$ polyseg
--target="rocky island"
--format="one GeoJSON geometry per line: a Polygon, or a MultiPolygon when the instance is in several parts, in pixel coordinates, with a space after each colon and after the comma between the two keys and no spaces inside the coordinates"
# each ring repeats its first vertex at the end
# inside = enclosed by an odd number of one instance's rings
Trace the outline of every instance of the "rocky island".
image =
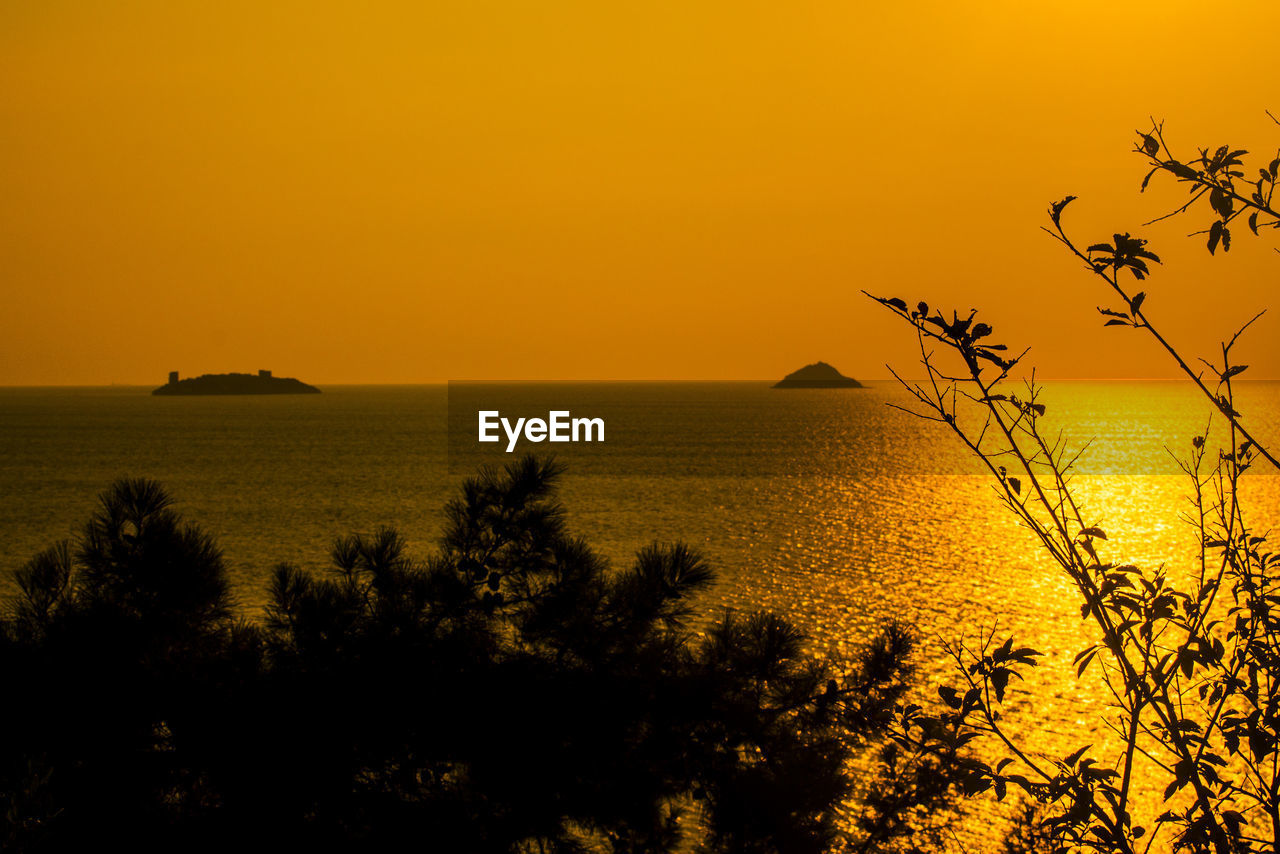
{"type": "Polygon", "coordinates": [[[209,374],[180,380],[177,371],[170,372],[168,383],[153,390],[152,395],[172,395],[176,396],[199,395],[305,394],[319,394],[319,389],[294,378],[274,378],[269,370],[260,370],[256,375],[244,373],[209,374]]]}
{"type": "Polygon", "coordinates": [[[843,375],[832,365],[819,361],[799,369],[787,375],[780,381],[774,384],[773,388],[863,388],[862,384],[856,380],[843,375]]]}

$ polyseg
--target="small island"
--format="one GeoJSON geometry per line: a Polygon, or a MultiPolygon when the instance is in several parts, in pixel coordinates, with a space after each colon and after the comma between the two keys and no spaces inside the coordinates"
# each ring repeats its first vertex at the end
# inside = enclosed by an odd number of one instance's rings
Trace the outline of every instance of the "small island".
{"type": "Polygon", "coordinates": [[[297,379],[273,377],[270,370],[260,370],[256,375],[243,373],[207,374],[192,378],[180,379],[177,371],[170,372],[168,383],[153,390],[152,394],[164,396],[292,394],[318,394],[321,390],[297,379]]]}
{"type": "Polygon", "coordinates": [[[860,388],[864,386],[855,379],[843,375],[832,365],[819,361],[794,371],[775,384],[773,388],[793,389],[798,388],[860,388]]]}

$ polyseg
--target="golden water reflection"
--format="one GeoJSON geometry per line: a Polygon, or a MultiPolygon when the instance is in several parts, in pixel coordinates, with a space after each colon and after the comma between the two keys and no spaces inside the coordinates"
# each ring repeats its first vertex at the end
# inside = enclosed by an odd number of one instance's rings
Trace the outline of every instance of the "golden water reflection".
{"type": "MultiPolygon", "coordinates": [[[[790,533],[781,536],[775,553],[759,556],[759,567],[739,573],[718,588],[718,606],[768,608],[784,614],[806,629],[826,655],[851,654],[887,620],[903,619],[924,633],[919,692],[929,702],[936,698],[936,687],[960,681],[941,645],[993,627],[1046,654],[1026,682],[1011,685],[1005,710],[1010,733],[1030,751],[1059,758],[1086,744],[1098,743],[1092,754],[1103,759],[1108,736],[1101,722],[1110,697],[1095,668],[1077,680],[1072,660],[1078,651],[1098,640],[1093,624],[1081,619],[1076,588],[1033,537],[998,500],[988,478],[959,475],[808,481],[801,487],[782,478],[766,488],[793,491],[790,533]]],[[[1088,523],[1100,525],[1110,537],[1099,551],[1105,560],[1153,568],[1164,564],[1173,580],[1184,581],[1196,566],[1196,533],[1177,516],[1186,510],[1190,479],[1173,475],[1080,476],[1074,484],[1088,523]]],[[[998,848],[1004,824],[990,820],[1011,811],[985,795],[970,803],[956,830],[979,850],[998,848]]],[[[1248,477],[1241,488],[1254,525],[1261,532],[1280,523],[1280,477],[1248,477]]],[[[1140,793],[1139,808],[1161,812],[1158,789],[1140,793]]],[[[1005,756],[994,743],[992,758],[1005,756]]]]}

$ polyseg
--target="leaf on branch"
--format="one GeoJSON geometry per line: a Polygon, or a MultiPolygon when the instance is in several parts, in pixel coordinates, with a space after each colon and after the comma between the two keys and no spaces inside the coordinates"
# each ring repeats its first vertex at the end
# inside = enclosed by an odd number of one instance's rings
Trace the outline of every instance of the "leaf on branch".
{"type": "Polygon", "coordinates": [[[1130,309],[1132,313],[1136,315],[1140,310],[1146,296],[1145,292],[1138,292],[1130,301],[1130,309]]]}
{"type": "Polygon", "coordinates": [[[1159,144],[1155,137],[1149,134],[1140,134],[1142,138],[1142,150],[1149,156],[1155,156],[1159,151],[1159,144]]]}
{"type": "Polygon", "coordinates": [[[1148,172],[1141,183],[1140,192],[1145,192],[1151,178],[1160,169],[1159,165],[1148,172]]]}
{"type": "Polygon", "coordinates": [[[1118,319],[1110,319],[1103,325],[1105,326],[1131,325],[1128,320],[1118,319]]]}
{"type": "MultiPolygon", "coordinates": [[[[1078,197],[1068,195],[1061,200],[1050,205],[1050,213],[1051,219],[1057,227],[1060,223],[1060,219],[1063,211],[1068,204],[1078,197]]],[[[1274,163],[1272,173],[1275,174],[1274,163]]]]}
{"type": "Polygon", "coordinates": [[[1089,745],[1086,745],[1067,756],[1063,758],[1063,764],[1069,767],[1075,766],[1075,765],[1088,749],[1089,745]]]}
{"type": "Polygon", "coordinates": [[[1254,235],[1258,236],[1258,228],[1257,224],[1258,220],[1258,212],[1254,211],[1248,218],[1248,225],[1254,235]]]}
{"type": "Polygon", "coordinates": [[[1233,209],[1233,199],[1226,191],[1221,188],[1214,188],[1210,194],[1210,206],[1225,220],[1230,217],[1233,209]]]}
{"type": "Polygon", "coordinates": [[[997,702],[1003,703],[1010,676],[1015,674],[1007,668],[1001,667],[995,669],[991,674],[991,678],[992,686],[995,691],[997,702]]]}
{"type": "Polygon", "coordinates": [[[1114,234],[1114,245],[1102,243],[1091,245],[1087,251],[1103,253],[1104,257],[1093,262],[1095,270],[1101,272],[1107,265],[1115,269],[1128,268],[1138,280],[1142,280],[1150,273],[1146,261],[1160,263],[1159,257],[1145,248],[1146,240],[1125,234],[1114,234]],[[1102,267],[1098,267],[1098,261],[1103,263],[1102,267]]]}
{"type": "Polygon", "coordinates": [[[1244,372],[1250,366],[1246,365],[1237,365],[1228,367],[1227,370],[1222,373],[1221,377],[1223,381],[1227,380],[1244,372]]]}
{"type": "Polygon", "coordinates": [[[1090,527],[1082,530],[1081,535],[1105,540],[1107,537],[1105,533],[1098,527],[1090,527]]]}
{"type": "Polygon", "coordinates": [[[1215,253],[1222,236],[1225,227],[1221,221],[1215,221],[1211,227],[1207,245],[1211,255],[1215,253]]]}
{"type": "Polygon", "coordinates": [[[1184,648],[1177,654],[1177,664],[1186,678],[1190,679],[1193,675],[1195,663],[1194,655],[1189,648],[1184,648]]]}
{"type": "Polygon", "coordinates": [[[1015,477],[1008,477],[1008,483],[1015,493],[1016,494],[1020,494],[1020,480],[1015,477]]]}
{"type": "Polygon", "coordinates": [[[1216,151],[1212,159],[1206,161],[1206,167],[1210,173],[1215,172],[1225,166],[1229,148],[1227,145],[1222,145],[1216,151]]]}
{"type": "Polygon", "coordinates": [[[952,324],[947,325],[943,331],[950,337],[958,338],[966,333],[970,325],[972,318],[961,318],[955,317],[952,324]]]}
{"type": "Polygon", "coordinates": [[[1130,256],[1146,258],[1160,263],[1160,259],[1155,254],[1144,248],[1147,242],[1145,239],[1131,237],[1128,233],[1121,235],[1115,235],[1116,247],[1118,251],[1130,256]]]}

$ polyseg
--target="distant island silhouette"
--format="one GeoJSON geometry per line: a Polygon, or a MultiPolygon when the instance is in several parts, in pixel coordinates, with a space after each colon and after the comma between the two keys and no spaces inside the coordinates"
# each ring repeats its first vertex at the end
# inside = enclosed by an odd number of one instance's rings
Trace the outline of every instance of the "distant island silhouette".
{"type": "Polygon", "coordinates": [[[827,363],[820,361],[805,366],[787,375],[780,381],[774,384],[773,388],[863,388],[862,384],[856,380],[843,375],[834,367],[827,363]]]}
{"type": "Polygon", "coordinates": [[[273,377],[270,370],[260,370],[256,375],[244,373],[209,374],[180,380],[177,370],[170,373],[168,383],[153,390],[152,394],[165,396],[208,395],[300,394],[318,394],[321,390],[297,379],[273,377]]]}

